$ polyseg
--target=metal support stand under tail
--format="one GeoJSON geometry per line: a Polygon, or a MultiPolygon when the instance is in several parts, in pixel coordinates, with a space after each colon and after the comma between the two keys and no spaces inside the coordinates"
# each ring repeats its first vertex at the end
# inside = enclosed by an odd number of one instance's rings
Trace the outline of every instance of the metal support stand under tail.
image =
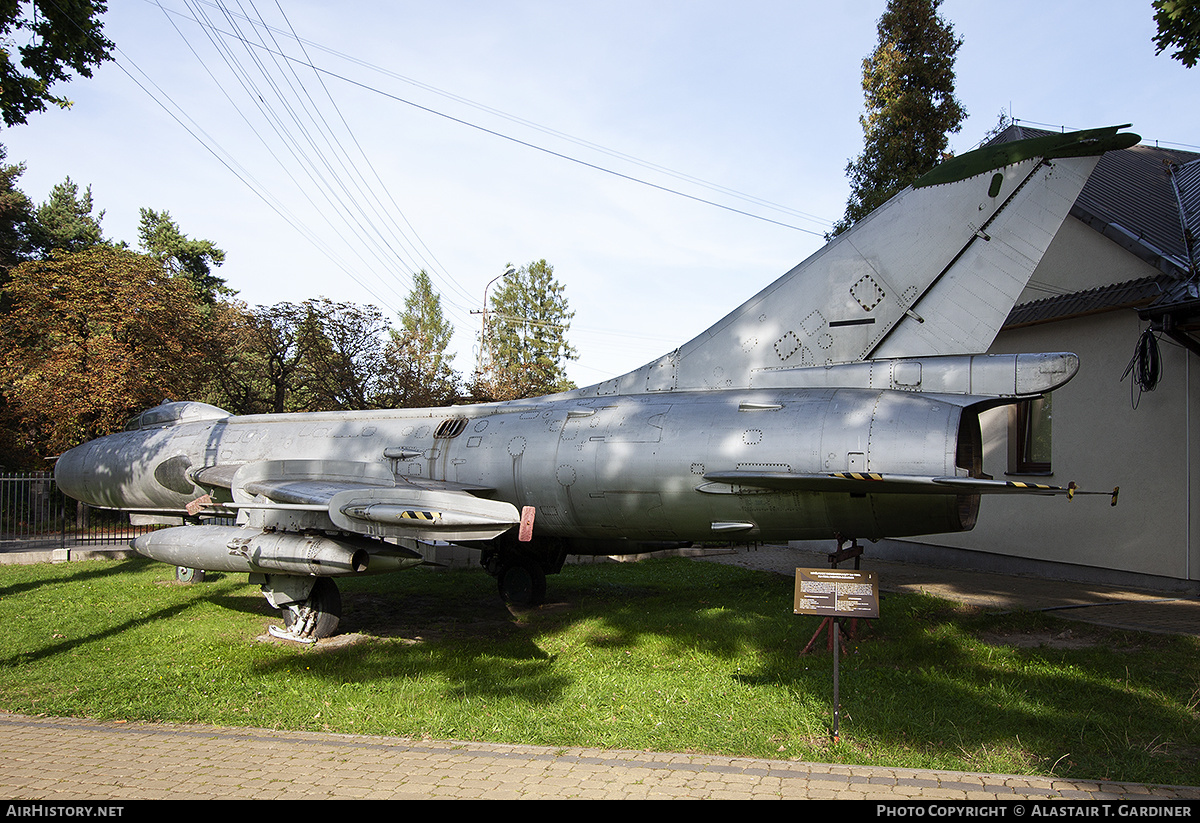
{"type": "MultiPolygon", "coordinates": [[[[812,650],[823,630],[828,630],[827,650],[835,650],[838,639],[845,636],[839,618],[824,617],[810,640],[800,654],[806,654],[812,650]]],[[[860,570],[860,558],[863,553],[863,549],[857,542],[857,538],[851,538],[849,546],[843,549],[846,539],[838,537],[836,550],[828,555],[831,568],[837,568],[839,563],[850,559],[854,559],[854,570],[860,570]]],[[[851,617],[848,639],[853,639],[857,631],[857,620],[851,617]]]]}

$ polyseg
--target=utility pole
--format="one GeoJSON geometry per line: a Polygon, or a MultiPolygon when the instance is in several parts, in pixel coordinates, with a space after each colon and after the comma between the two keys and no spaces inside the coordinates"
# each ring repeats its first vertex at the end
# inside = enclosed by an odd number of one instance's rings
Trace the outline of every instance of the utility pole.
{"type": "Polygon", "coordinates": [[[472,311],[471,314],[482,314],[481,333],[477,359],[476,379],[477,383],[481,380],[485,370],[485,347],[487,347],[487,364],[490,366],[491,354],[487,328],[488,290],[497,280],[507,277],[516,273],[515,267],[509,266],[505,272],[489,281],[483,292],[483,306],[482,311],[472,311]]]}

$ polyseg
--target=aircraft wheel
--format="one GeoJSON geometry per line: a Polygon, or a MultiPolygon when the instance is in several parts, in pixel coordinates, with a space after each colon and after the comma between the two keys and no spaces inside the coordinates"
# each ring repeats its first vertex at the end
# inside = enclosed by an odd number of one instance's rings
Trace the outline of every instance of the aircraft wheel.
{"type": "Polygon", "coordinates": [[[541,604],[545,598],[546,588],[545,574],[539,565],[534,561],[522,558],[517,558],[504,563],[497,576],[499,592],[506,603],[518,606],[535,606],[541,604]]]}
{"type": "Polygon", "coordinates": [[[194,569],[186,567],[177,566],[176,571],[176,578],[177,582],[187,584],[204,582],[205,577],[205,571],[201,569],[194,569]]]}
{"type": "Polygon", "coordinates": [[[326,638],[334,634],[339,624],[342,606],[340,594],[335,582],[330,578],[322,577],[317,579],[310,595],[303,603],[292,604],[282,609],[283,620],[288,631],[297,637],[316,639],[326,638]]]}

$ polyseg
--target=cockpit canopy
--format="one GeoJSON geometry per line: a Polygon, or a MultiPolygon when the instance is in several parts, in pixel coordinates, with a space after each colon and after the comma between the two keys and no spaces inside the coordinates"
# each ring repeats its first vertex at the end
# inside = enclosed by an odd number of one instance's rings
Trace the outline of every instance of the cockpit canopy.
{"type": "Polygon", "coordinates": [[[233,416],[230,412],[206,403],[190,401],[168,401],[143,412],[130,419],[125,427],[125,431],[133,431],[158,428],[199,421],[224,419],[233,416]]]}

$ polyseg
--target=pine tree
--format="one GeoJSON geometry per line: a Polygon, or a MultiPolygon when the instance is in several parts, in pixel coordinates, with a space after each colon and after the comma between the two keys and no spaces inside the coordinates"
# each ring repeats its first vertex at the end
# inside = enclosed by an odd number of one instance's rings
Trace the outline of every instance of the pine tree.
{"type": "Polygon", "coordinates": [[[476,395],[501,400],[536,396],[567,390],[575,386],[566,376],[565,362],[577,358],[577,352],[565,339],[575,312],[569,310],[563,287],[554,277],[553,267],[544,260],[538,260],[506,277],[491,299],[485,338],[481,343],[487,355],[487,365],[475,389],[476,395]]]}
{"type": "Polygon", "coordinates": [[[25,170],[24,163],[10,165],[5,163],[7,149],[0,144],[0,287],[6,280],[6,273],[8,269],[29,257],[30,249],[29,233],[33,217],[33,206],[30,200],[17,186],[18,180],[25,170]]]}
{"type": "Polygon", "coordinates": [[[225,253],[209,240],[192,240],[182,233],[168,212],[164,211],[160,213],[143,207],[140,211],[139,242],[142,249],[161,264],[173,275],[186,277],[191,283],[199,301],[207,305],[212,306],[220,296],[228,296],[233,293],[225,284],[224,279],[212,274],[212,267],[222,265],[225,259],[225,253]]]}
{"type": "Polygon", "coordinates": [[[34,223],[31,229],[31,239],[36,252],[41,257],[48,257],[53,251],[76,252],[105,243],[100,224],[105,212],[93,215],[93,199],[90,185],[81,194],[78,186],[69,177],[53,188],[48,199],[36,209],[34,223]]]}
{"type": "Polygon", "coordinates": [[[834,228],[832,235],[840,234],[943,160],[948,149],[948,135],[959,131],[966,113],[954,94],[954,60],[962,41],[937,12],[942,0],[889,0],[886,11],[877,23],[879,42],[872,55],[863,61],[863,87],[867,112],[860,118],[864,133],[864,151],[846,168],[852,186],[844,218],[834,228]]]}
{"type": "Polygon", "coordinates": [[[412,289],[406,299],[404,311],[400,317],[401,329],[391,329],[386,354],[387,385],[385,405],[408,408],[451,405],[460,395],[461,377],[451,366],[454,356],[448,350],[454,327],[444,318],[439,295],[434,291],[429,275],[423,270],[414,275],[412,289]]]}

